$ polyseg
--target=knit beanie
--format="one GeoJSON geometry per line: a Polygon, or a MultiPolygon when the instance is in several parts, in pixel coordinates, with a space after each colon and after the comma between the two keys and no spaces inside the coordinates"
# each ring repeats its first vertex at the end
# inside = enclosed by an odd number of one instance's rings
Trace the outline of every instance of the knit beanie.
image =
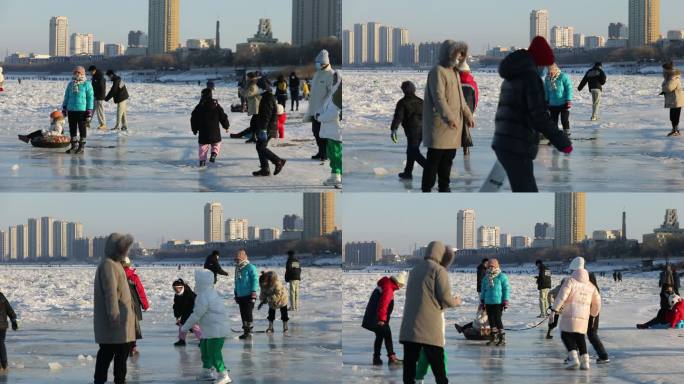
{"type": "Polygon", "coordinates": [[[529,54],[532,56],[533,60],[537,66],[549,66],[555,62],[554,54],[552,49],[548,43],[544,38],[540,36],[536,36],[532,41],[528,49],[529,54]]]}

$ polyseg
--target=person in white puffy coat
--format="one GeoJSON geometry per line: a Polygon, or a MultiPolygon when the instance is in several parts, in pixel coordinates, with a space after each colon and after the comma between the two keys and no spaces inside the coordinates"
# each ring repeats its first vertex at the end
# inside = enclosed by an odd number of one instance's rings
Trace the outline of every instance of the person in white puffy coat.
{"type": "Polygon", "coordinates": [[[315,118],[321,123],[320,137],[326,139],[326,152],[328,157],[331,170],[331,175],[329,179],[324,182],[325,185],[341,187],[342,181],[342,160],[343,156],[342,139],[341,114],[342,108],[342,79],[338,72],[335,72],[333,77],[334,81],[331,95],[326,100],[319,114],[315,118]]]}
{"type": "Polygon", "coordinates": [[[579,367],[584,370],[589,369],[589,357],[585,337],[590,316],[597,317],[601,309],[601,298],[596,287],[589,281],[589,274],[584,267],[584,260],[581,256],[572,261],[570,268],[573,272],[571,277],[567,278],[561,287],[551,310],[555,312],[562,307],[559,327],[561,331],[561,338],[568,351],[568,358],[566,362],[566,369],[572,369],[579,367]]]}
{"type": "Polygon", "coordinates": [[[214,277],[212,271],[201,269],[195,271],[195,289],[196,297],[193,312],[180,330],[187,333],[194,324],[198,324],[202,330],[202,334],[200,342],[201,357],[203,365],[203,375],[198,379],[203,380],[215,379],[214,384],[223,384],[232,382],[224,363],[222,353],[225,338],[229,335],[229,319],[223,301],[214,287],[214,277]]]}
{"type": "Polygon", "coordinates": [[[318,152],[312,156],[312,160],[319,160],[324,161],[328,159],[326,151],[327,147],[326,139],[320,136],[321,124],[317,117],[321,112],[325,102],[333,92],[334,74],[338,73],[332,69],[328,50],[322,49],[315,59],[315,65],[317,70],[311,82],[311,89],[309,97],[309,105],[307,110],[304,115],[304,123],[312,122],[312,130],[316,141],[318,152]]]}

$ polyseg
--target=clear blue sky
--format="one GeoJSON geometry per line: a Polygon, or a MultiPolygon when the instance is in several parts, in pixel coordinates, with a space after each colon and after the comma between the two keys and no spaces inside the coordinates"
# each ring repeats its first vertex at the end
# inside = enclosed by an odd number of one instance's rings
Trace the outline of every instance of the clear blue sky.
{"type": "MultiPolygon", "coordinates": [[[[476,210],[476,225],[499,225],[503,234],[534,236],[535,222],[554,222],[554,194],[429,194],[345,194],[337,209],[342,211],[342,224],[345,242],[379,240],[385,248],[394,248],[401,252],[412,251],[414,242],[421,246],[432,240],[441,240],[455,247],[457,211],[461,209],[472,208],[476,210]]],[[[661,225],[667,208],[677,208],[680,215],[684,215],[684,194],[645,194],[631,193],[625,194],[593,193],[587,195],[587,235],[598,229],[621,229],[621,213],[624,207],[627,213],[627,233],[629,238],[641,240],[641,235],[661,225]]]]}
{"type": "MultiPolygon", "coordinates": [[[[127,43],[128,30],[141,30],[147,32],[148,26],[148,0],[0,0],[0,58],[4,58],[7,49],[11,54],[15,51],[42,53],[48,54],[49,21],[52,16],[67,16],[69,23],[69,34],[77,32],[85,33],[92,32],[96,39],[108,43],[127,43]]],[[[282,41],[291,42],[291,28],[292,4],[291,0],[253,0],[249,1],[221,0],[181,0],[181,18],[180,25],[181,41],[183,45],[188,38],[214,38],[216,20],[221,20],[221,45],[225,48],[235,49],[235,44],[244,41],[256,32],[259,18],[271,18],[275,37],[282,41]]]]}
{"type": "Polygon", "coordinates": [[[224,211],[224,219],[231,217],[248,218],[250,224],[262,227],[282,227],[282,217],[286,214],[294,214],[302,215],[302,194],[295,193],[140,193],[2,193],[0,197],[0,229],[5,230],[10,225],[26,223],[28,218],[46,216],[69,221],[79,221],[83,224],[86,235],[93,236],[105,235],[115,231],[131,233],[146,246],[157,246],[162,236],[166,239],[203,239],[203,211],[205,203],[215,201],[222,203],[224,211]]]}
{"type": "MultiPolygon", "coordinates": [[[[409,28],[411,42],[438,41],[448,38],[462,39],[470,43],[472,51],[480,54],[488,44],[494,45],[526,47],[529,42],[529,15],[532,9],[547,8],[550,13],[550,26],[557,25],[575,26],[576,31],[590,35],[602,35],[607,37],[609,23],[618,21],[628,24],[628,0],[466,0],[456,1],[434,0],[343,0],[343,29],[350,29],[354,23],[371,21],[375,21],[388,25],[409,28]]],[[[672,29],[684,29],[684,0],[661,0],[661,28],[663,34],[672,29]]]]}

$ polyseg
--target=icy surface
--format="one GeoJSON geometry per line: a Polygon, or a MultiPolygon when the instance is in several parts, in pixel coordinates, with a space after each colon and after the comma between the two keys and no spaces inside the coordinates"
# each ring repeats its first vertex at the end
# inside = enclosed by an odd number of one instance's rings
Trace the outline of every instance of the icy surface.
{"type": "MultiPolygon", "coordinates": [[[[6,91],[0,94],[0,174],[2,180],[0,190],[11,191],[186,191],[287,191],[322,190],[321,184],[329,175],[329,166],[309,159],[316,151],[310,124],[302,123],[303,114],[309,104],[305,101],[300,102],[300,110],[289,115],[285,130],[285,140],[278,144],[274,139],[268,144],[274,152],[288,161],[282,175],[264,178],[255,178],[250,174],[260,167],[255,146],[238,139],[231,139],[224,133],[222,150],[217,162],[202,170],[198,168],[197,139],[190,130],[190,114],[198,101],[202,87],[195,85],[126,83],[131,97],[128,104],[129,136],[97,131],[96,117],[89,132],[85,155],[75,156],[63,154],[64,149],[42,149],[33,147],[17,140],[17,134],[24,134],[49,126],[48,116],[52,109],[61,107],[66,81],[50,81],[28,80],[19,85],[15,82],[6,83],[6,91]]],[[[232,133],[240,132],[250,124],[247,114],[230,112],[230,105],[238,102],[237,87],[220,84],[214,94],[228,114],[232,133]]],[[[115,127],[116,105],[110,101],[105,106],[108,128],[115,127]]]]}
{"type": "MultiPolygon", "coordinates": [[[[660,95],[662,76],[649,76],[610,75],[602,99],[601,121],[589,122],[591,111],[591,95],[587,90],[576,92],[571,115],[571,128],[574,151],[571,155],[562,154],[550,146],[542,145],[535,165],[535,173],[540,191],[604,191],[609,184],[611,191],[681,191],[684,187],[684,139],[665,137],[671,130],[668,111],[663,108],[664,102],[660,95]]],[[[411,71],[348,71],[345,77],[345,190],[350,191],[410,191],[419,192],[422,169],[416,164],[413,183],[401,183],[396,175],[403,170],[405,159],[405,137],[400,127],[400,142],[394,145],[390,139],[390,125],[396,103],[402,96],[400,85],[402,81],[410,80],[417,84],[419,96],[423,96],[427,72],[411,71]]],[[[474,73],[480,88],[480,102],[476,115],[477,126],[472,132],[475,145],[469,158],[464,159],[462,151],[458,150],[452,173],[452,191],[479,191],[496,158],[491,146],[501,78],[496,73],[474,73]]],[[[582,74],[572,74],[571,78],[576,87],[581,79],[582,74]]]]}
{"type": "MultiPolygon", "coordinates": [[[[92,322],[92,306],[94,267],[77,267],[4,267],[0,279],[0,286],[20,317],[20,330],[16,332],[8,331],[7,345],[11,371],[5,376],[0,375],[0,383],[92,383],[97,347],[94,341],[92,322]]],[[[341,370],[341,325],[340,314],[341,292],[341,274],[338,268],[305,268],[302,276],[299,312],[291,313],[289,335],[283,335],[278,313],[273,335],[255,334],[252,342],[237,340],[237,332],[227,339],[223,351],[224,359],[234,381],[241,383],[319,383],[321,377],[339,377],[341,370]]],[[[146,289],[152,308],[143,315],[142,328],[144,339],[138,342],[140,354],[128,361],[128,380],[132,383],[192,383],[201,370],[200,351],[193,336],[188,336],[188,345],[184,348],[176,348],[172,345],[178,337],[172,310],[173,294],[170,283],[179,276],[194,285],[193,268],[183,268],[180,272],[174,267],[143,267],[137,269],[146,289]]],[[[230,279],[220,275],[218,285],[220,295],[224,296],[232,329],[241,327],[239,311],[232,298],[233,270],[228,266],[223,266],[230,274],[230,279]]],[[[265,330],[267,311],[267,307],[255,312],[256,329],[265,330]]],[[[266,268],[277,271],[282,278],[285,268],[266,268]]]]}
{"type": "MultiPolygon", "coordinates": [[[[546,323],[537,328],[523,331],[507,331],[507,347],[487,347],[481,342],[468,341],[454,329],[454,323],[464,324],[473,320],[478,303],[474,273],[451,273],[452,290],[464,299],[461,307],[446,311],[446,348],[450,381],[466,383],[622,383],[680,383],[684,368],[681,363],[684,356],[684,330],[637,330],[634,324],[653,318],[659,306],[657,273],[624,274],[623,283],[613,283],[612,278],[599,277],[598,282],[603,298],[603,307],[600,318],[600,335],[612,361],[609,365],[592,365],[591,371],[566,371],[560,366],[565,354],[558,328],[554,331],[552,340],[545,339],[546,323]]],[[[344,300],[343,313],[343,374],[345,383],[401,383],[402,369],[389,369],[386,364],[382,367],[371,366],[374,335],[360,326],[367,301],[377,281],[384,274],[345,272],[343,279],[344,300]]],[[[510,307],[503,315],[504,326],[517,329],[537,324],[539,311],[535,279],[530,273],[509,275],[512,291],[510,307]]],[[[395,293],[395,305],[391,320],[395,349],[399,357],[403,357],[403,348],[398,341],[405,296],[404,289],[395,293]]],[[[435,383],[430,372],[426,378],[426,383],[435,383]]],[[[553,283],[557,284],[562,276],[553,276],[553,283]]],[[[588,345],[590,353],[595,356],[593,349],[588,345]]],[[[386,362],[384,346],[382,359],[386,362]]]]}

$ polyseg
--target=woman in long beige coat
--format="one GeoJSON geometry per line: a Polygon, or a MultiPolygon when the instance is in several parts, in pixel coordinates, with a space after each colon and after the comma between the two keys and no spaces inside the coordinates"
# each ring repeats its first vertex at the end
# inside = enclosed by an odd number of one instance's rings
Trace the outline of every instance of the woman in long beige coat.
{"type": "Polygon", "coordinates": [[[126,363],[129,353],[131,343],[135,341],[135,313],[133,308],[129,285],[123,268],[122,261],[127,255],[133,242],[133,236],[113,233],[106,239],[105,250],[105,255],[97,268],[94,283],[94,325],[95,341],[99,344],[94,379],[94,384],[104,384],[107,380],[107,372],[113,359],[114,361],[114,383],[125,383],[127,370],[126,363]]]}
{"type": "Polygon", "coordinates": [[[684,91],[682,90],[681,79],[681,71],[674,68],[672,61],[663,64],[663,72],[664,80],[662,86],[662,93],[665,97],[665,108],[670,108],[670,118],[672,125],[672,130],[668,135],[668,137],[680,135],[679,127],[682,106],[684,108],[684,91]]]}

